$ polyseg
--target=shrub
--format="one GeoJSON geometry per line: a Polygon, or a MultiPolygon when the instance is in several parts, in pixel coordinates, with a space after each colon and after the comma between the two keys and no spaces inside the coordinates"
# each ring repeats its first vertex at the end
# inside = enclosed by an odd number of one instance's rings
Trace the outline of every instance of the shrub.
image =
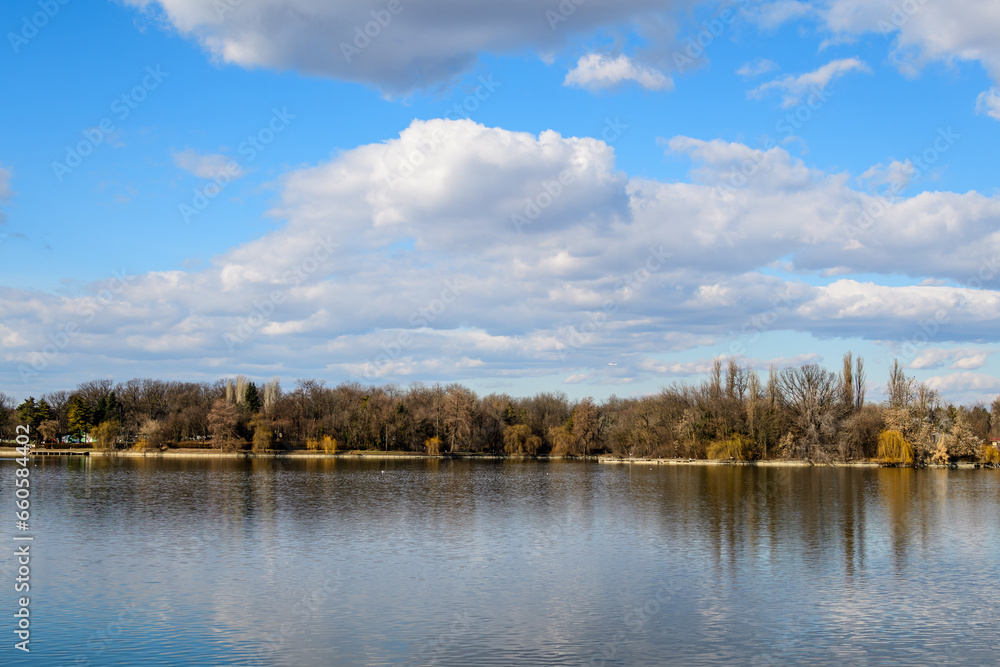
{"type": "Polygon", "coordinates": [[[991,444],[987,443],[980,447],[979,456],[981,462],[985,464],[1000,465],[1000,449],[991,444]]]}
{"type": "Polygon", "coordinates": [[[893,463],[912,464],[914,460],[914,453],[913,448],[910,442],[906,440],[900,432],[896,430],[884,430],[879,434],[878,443],[878,459],[886,463],[893,463]]]}
{"type": "Polygon", "coordinates": [[[793,458],[796,452],[796,443],[794,435],[790,432],[786,432],[779,440],[777,451],[777,458],[784,459],[789,459],[793,458]]]}

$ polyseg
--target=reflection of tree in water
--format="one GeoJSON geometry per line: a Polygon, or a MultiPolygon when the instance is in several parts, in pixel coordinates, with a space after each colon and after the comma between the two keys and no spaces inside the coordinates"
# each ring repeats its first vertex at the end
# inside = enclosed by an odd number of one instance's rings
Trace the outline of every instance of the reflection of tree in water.
{"type": "Polygon", "coordinates": [[[698,466],[664,470],[664,496],[661,504],[664,531],[678,536],[696,534],[704,536],[709,556],[720,570],[733,573],[751,563],[757,566],[778,568],[802,565],[808,568],[828,568],[833,554],[839,554],[846,575],[851,576],[864,567],[868,494],[873,479],[871,470],[750,466],[698,466]]]}
{"type": "Polygon", "coordinates": [[[908,543],[911,538],[911,526],[914,495],[915,470],[910,468],[878,469],[878,483],[882,505],[883,514],[886,520],[895,569],[900,572],[906,567],[908,543]]]}

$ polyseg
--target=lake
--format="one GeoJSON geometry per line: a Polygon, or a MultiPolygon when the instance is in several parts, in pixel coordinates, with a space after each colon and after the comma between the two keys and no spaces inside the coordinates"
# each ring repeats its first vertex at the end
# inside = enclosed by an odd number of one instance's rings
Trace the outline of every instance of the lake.
{"type": "MultiPolygon", "coordinates": [[[[215,665],[774,665],[996,664],[1000,633],[1000,471],[615,465],[568,461],[161,459],[76,457],[35,461],[32,471],[31,655],[13,649],[16,566],[7,546],[0,570],[5,638],[0,663],[44,665],[194,664],[215,665]]],[[[0,461],[0,502],[7,545],[14,545],[14,461],[0,461]]]]}

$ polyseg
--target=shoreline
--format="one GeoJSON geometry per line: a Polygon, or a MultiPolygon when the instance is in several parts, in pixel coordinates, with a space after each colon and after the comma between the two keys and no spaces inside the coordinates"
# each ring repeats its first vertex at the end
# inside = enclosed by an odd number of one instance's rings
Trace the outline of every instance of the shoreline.
{"type": "MultiPolygon", "coordinates": [[[[410,452],[392,452],[355,450],[331,453],[315,451],[271,451],[265,452],[239,451],[221,451],[209,449],[170,449],[163,451],[145,451],[123,450],[113,452],[88,449],[35,449],[30,456],[42,458],[71,457],[193,459],[269,459],[302,460],[338,459],[383,461],[396,460],[470,460],[517,461],[531,460],[540,461],[588,461],[609,465],[706,466],[797,468],[819,467],[840,468],[883,468],[990,469],[997,468],[982,463],[960,462],[945,464],[927,464],[922,466],[885,464],[873,461],[817,462],[806,460],[776,460],[742,461],[705,459],[669,458],[643,459],[618,457],[611,455],[565,456],[548,456],[504,455],[469,453],[452,453],[433,455],[410,452]]],[[[0,459],[21,458],[15,447],[0,447],[0,459]]]]}
{"type": "Polygon", "coordinates": [[[805,460],[774,460],[742,461],[703,459],[631,459],[612,457],[601,457],[598,462],[604,464],[645,465],[670,465],[681,466],[685,465],[708,466],[798,468],[818,467],[837,468],[908,468],[965,469],[992,468],[986,464],[967,462],[958,462],[946,464],[905,465],[897,464],[885,464],[874,461],[849,461],[817,462],[805,460]]]}
{"type": "MultiPolygon", "coordinates": [[[[432,455],[413,452],[396,452],[353,450],[330,453],[309,450],[253,452],[248,450],[234,451],[225,451],[209,449],[170,449],[162,451],[145,451],[127,450],[109,451],[89,449],[43,449],[33,448],[31,456],[40,458],[73,456],[111,458],[117,457],[134,458],[197,458],[210,459],[214,458],[279,459],[318,459],[431,460],[564,460],[597,461],[599,456],[535,456],[515,455],[511,456],[461,452],[432,455]]],[[[20,458],[20,455],[14,447],[0,447],[0,458],[20,458]]]]}

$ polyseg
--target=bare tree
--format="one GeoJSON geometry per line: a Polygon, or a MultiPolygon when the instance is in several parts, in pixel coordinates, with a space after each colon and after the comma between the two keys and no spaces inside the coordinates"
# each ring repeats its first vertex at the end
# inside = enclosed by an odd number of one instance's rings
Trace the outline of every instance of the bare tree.
{"type": "Polygon", "coordinates": [[[809,364],[798,368],[790,368],[783,371],[780,378],[783,394],[793,418],[800,454],[812,456],[829,453],[829,444],[836,431],[837,426],[833,409],[836,403],[837,391],[837,375],[814,364],[809,364]]]}
{"type": "Polygon", "coordinates": [[[720,357],[713,360],[712,368],[710,374],[710,398],[713,400],[720,400],[722,393],[722,358],[720,357]]]}
{"type": "Polygon", "coordinates": [[[737,363],[735,357],[730,357],[727,362],[726,385],[726,395],[730,400],[739,401],[743,401],[748,383],[748,377],[751,370],[749,367],[740,367],[737,363]]]}
{"type": "Polygon", "coordinates": [[[1000,395],[991,403],[990,436],[992,438],[1000,438],[1000,395]]]}
{"type": "Polygon", "coordinates": [[[58,436],[60,431],[59,421],[55,420],[44,420],[39,426],[39,432],[45,441],[55,440],[58,436]]]}
{"type": "Polygon", "coordinates": [[[847,413],[855,409],[853,372],[853,360],[851,352],[844,353],[842,371],[840,379],[840,385],[841,401],[847,413]]]}
{"type": "Polygon", "coordinates": [[[472,432],[474,411],[477,400],[475,393],[460,385],[454,384],[448,387],[444,408],[445,414],[444,418],[446,430],[449,440],[449,452],[456,452],[456,443],[460,443],[468,447],[469,440],[472,432]]]}
{"type": "Polygon", "coordinates": [[[888,400],[888,406],[895,409],[902,408],[909,408],[916,398],[915,385],[915,380],[906,376],[897,358],[890,370],[889,378],[886,388],[886,392],[888,400]]]}
{"type": "Polygon", "coordinates": [[[8,425],[12,423],[12,416],[16,403],[14,398],[0,391],[0,440],[4,439],[7,435],[6,430],[8,425]]]}
{"type": "Polygon", "coordinates": [[[106,398],[114,389],[115,385],[114,380],[103,378],[84,382],[79,384],[74,394],[78,395],[87,405],[89,409],[93,410],[101,398],[106,398]]]}
{"type": "MultiPolygon", "coordinates": [[[[250,379],[243,375],[238,375],[235,384],[235,403],[238,405],[242,405],[246,400],[246,394],[250,379]]],[[[227,397],[228,399],[228,392],[227,397]]]]}
{"type": "Polygon", "coordinates": [[[855,364],[854,380],[855,386],[854,392],[856,409],[860,410],[864,405],[866,390],[866,375],[864,369],[863,358],[859,355],[856,359],[855,364]]]}
{"type": "Polygon", "coordinates": [[[276,405],[281,395],[281,391],[279,378],[276,376],[265,384],[263,394],[263,410],[265,415],[272,416],[276,405]]]}
{"type": "Polygon", "coordinates": [[[940,395],[938,391],[930,388],[921,382],[917,387],[915,401],[913,408],[916,418],[922,423],[930,420],[934,412],[938,407],[940,403],[940,395]]]}
{"type": "MultiPolygon", "coordinates": [[[[760,444],[760,429],[762,420],[763,398],[759,378],[755,371],[750,370],[749,376],[746,405],[746,414],[747,430],[751,438],[755,443],[760,444]]],[[[766,448],[764,454],[766,457],[766,448]]]]}
{"type": "Polygon", "coordinates": [[[767,388],[767,396],[770,410],[776,410],[780,407],[781,393],[779,380],[779,376],[774,364],[770,364],[767,388]]]}
{"type": "Polygon", "coordinates": [[[572,433],[574,440],[583,447],[584,455],[588,454],[597,438],[598,426],[598,413],[592,399],[588,397],[582,400],[573,411],[572,423],[573,421],[572,433]]]}
{"type": "Polygon", "coordinates": [[[208,416],[209,429],[213,439],[213,448],[228,450],[237,448],[240,442],[238,437],[239,421],[239,414],[236,406],[228,403],[223,398],[215,401],[211,411],[208,416]]]}

